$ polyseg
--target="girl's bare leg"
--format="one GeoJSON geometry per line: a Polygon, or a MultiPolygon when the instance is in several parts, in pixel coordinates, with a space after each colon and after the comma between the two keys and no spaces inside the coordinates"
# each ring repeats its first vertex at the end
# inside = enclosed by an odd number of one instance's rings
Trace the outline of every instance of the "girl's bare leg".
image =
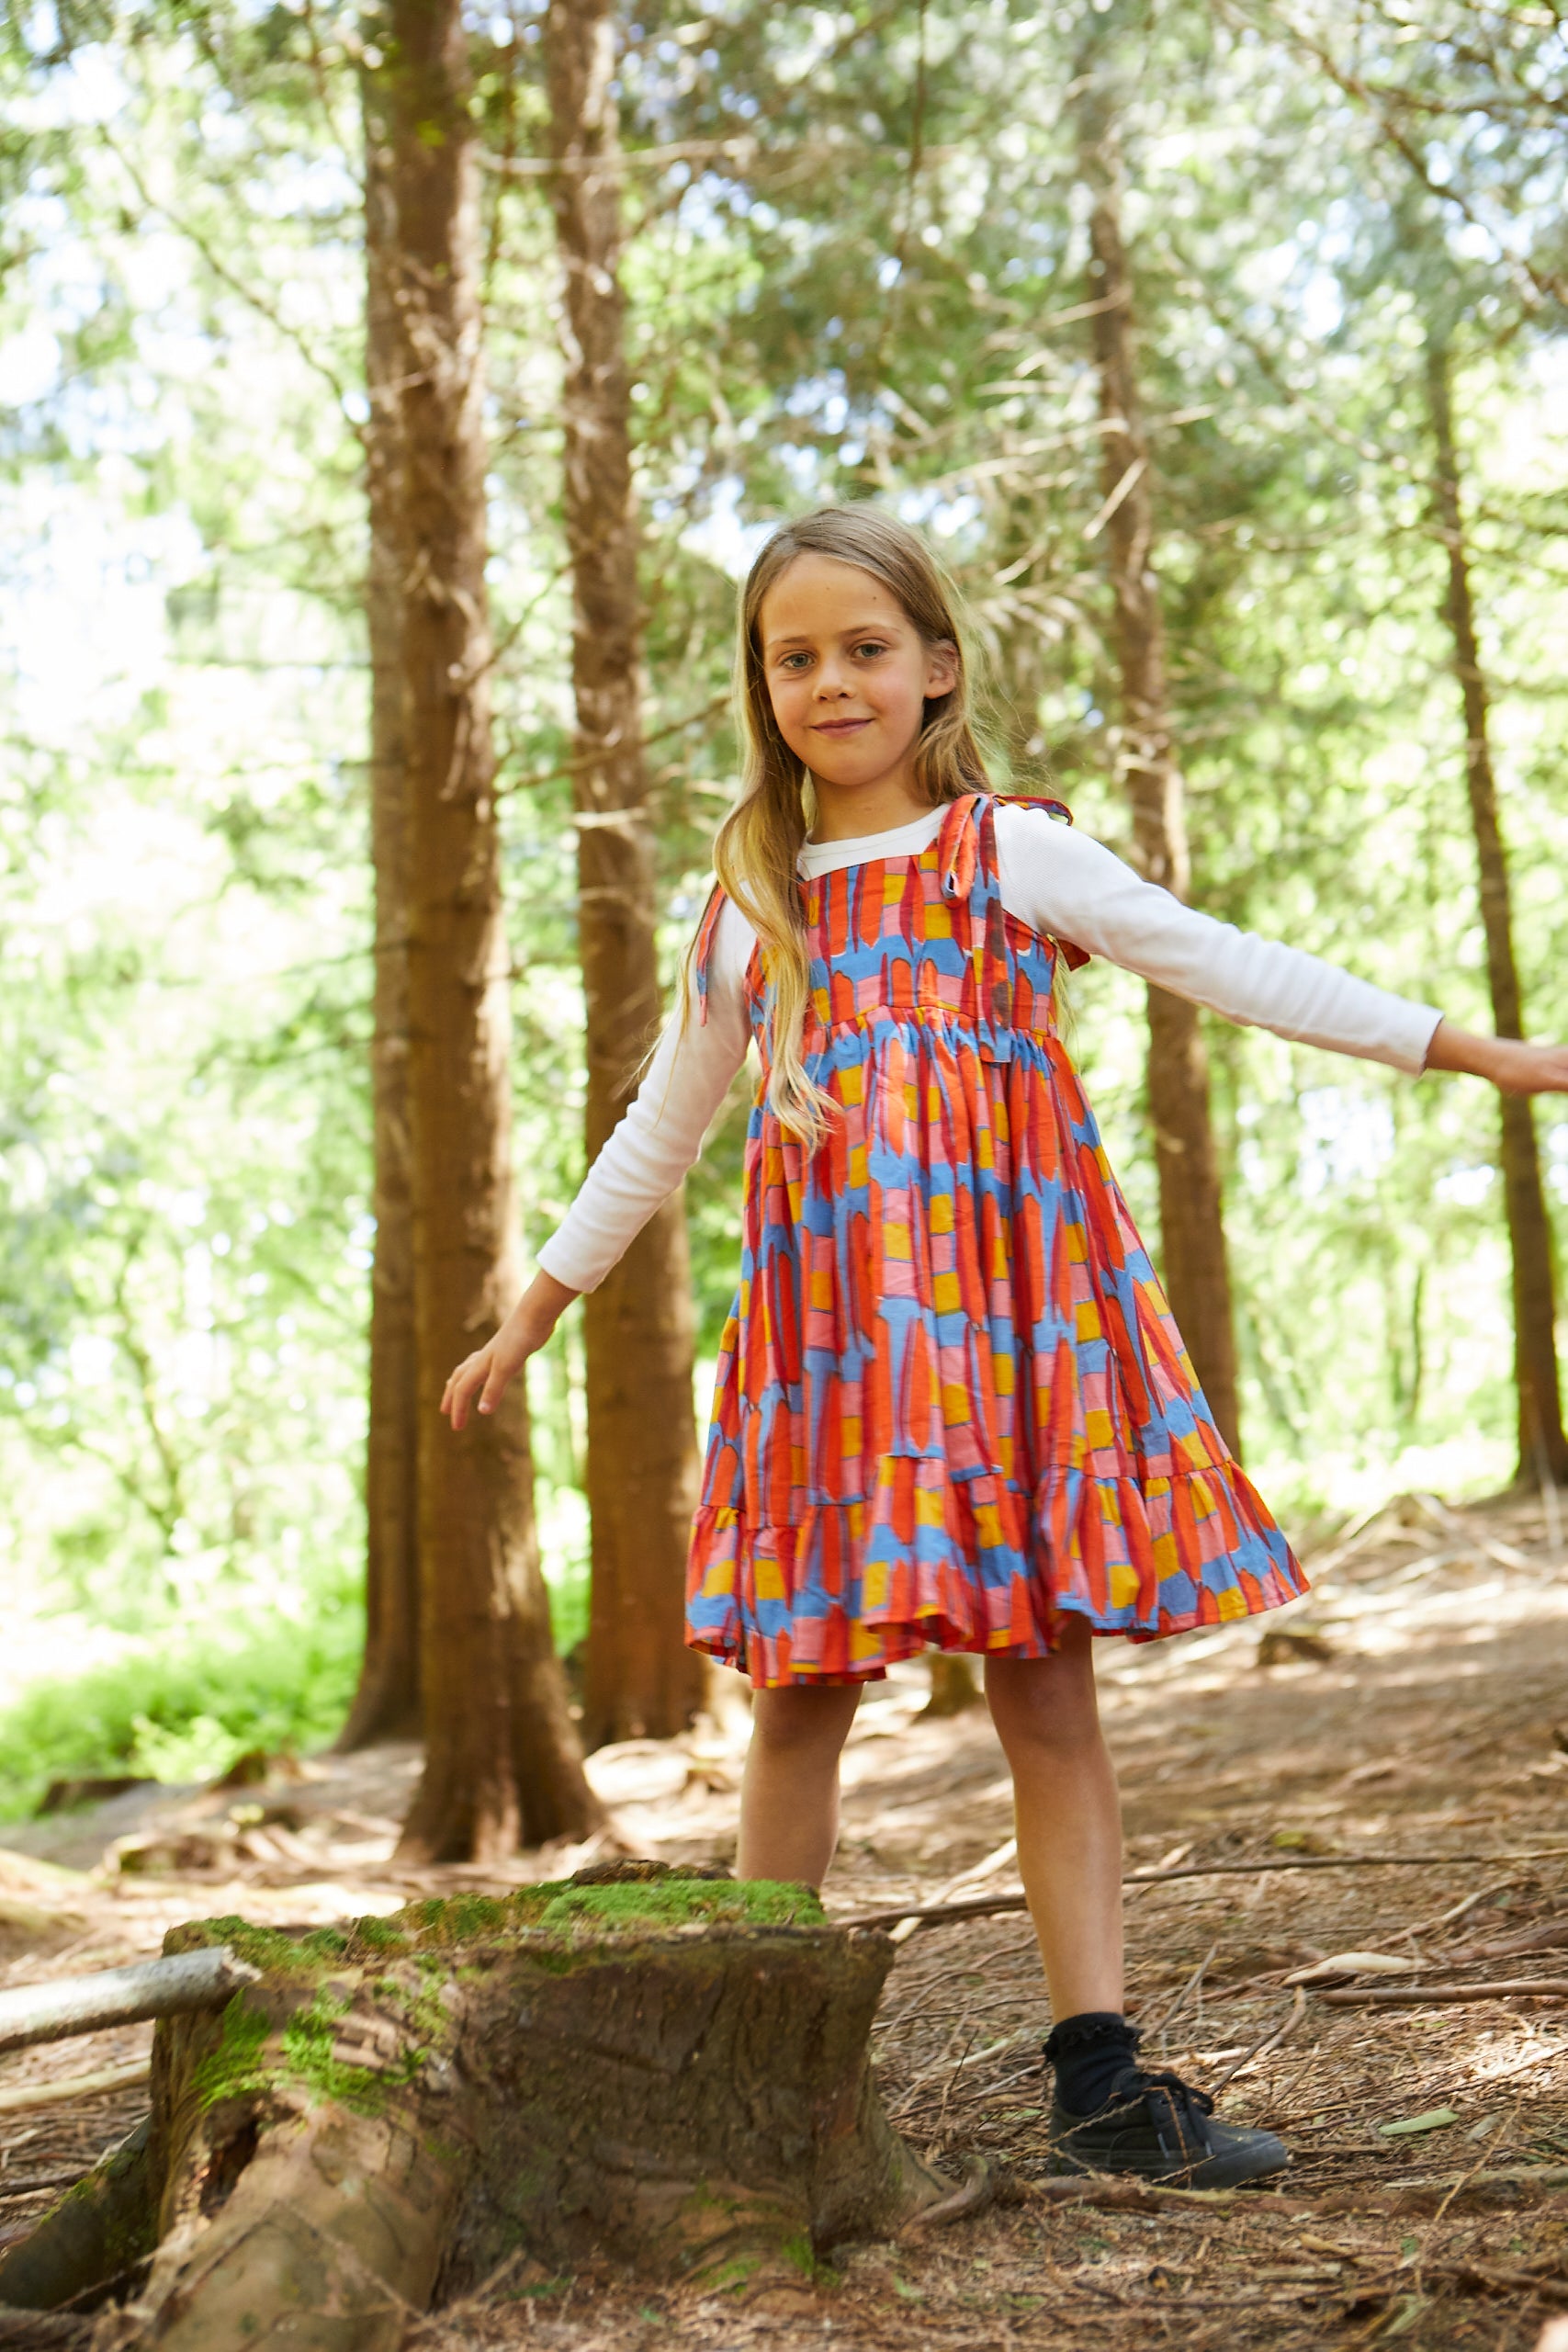
{"type": "Polygon", "coordinates": [[[1096,1702],[1091,1634],[1083,1620],[1071,1620],[1057,1652],[1041,1660],[994,1658],[987,1663],[987,1696],[1013,1777],[1020,1868],[1037,1937],[1055,2019],[1122,2009],[1122,1832],[1116,1775],[1100,1730],[1096,1702]]]}
{"type": "Polygon", "coordinates": [[[752,1730],[742,1784],[737,1873],[741,1879],[799,1882],[819,1888],[831,1861],[838,1838],[840,1756],[860,1700],[860,1685],[799,1686],[756,1691],[753,1702],[752,1730]]]}

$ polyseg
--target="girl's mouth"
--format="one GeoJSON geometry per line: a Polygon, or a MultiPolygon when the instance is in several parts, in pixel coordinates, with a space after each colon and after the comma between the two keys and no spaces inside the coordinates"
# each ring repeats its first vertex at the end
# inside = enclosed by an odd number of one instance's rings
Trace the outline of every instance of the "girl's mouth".
{"type": "Polygon", "coordinates": [[[843,736],[852,733],[872,723],[869,718],[813,722],[813,731],[837,736],[843,736]]]}

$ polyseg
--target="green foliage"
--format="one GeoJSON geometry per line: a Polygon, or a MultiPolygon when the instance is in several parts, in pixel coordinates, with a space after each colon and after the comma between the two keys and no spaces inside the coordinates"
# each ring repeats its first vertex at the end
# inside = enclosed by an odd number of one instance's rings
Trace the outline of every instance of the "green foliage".
{"type": "Polygon", "coordinates": [[[200,1762],[203,1772],[221,1769],[246,1747],[302,1751],[326,1743],[340,1728],[357,1671],[360,1628],[355,1606],[348,1602],[316,1623],[301,1625],[262,1617],[184,1641],[163,1635],[129,1643],[115,1661],[81,1673],[34,1682],[0,1717],[0,1819],[32,1812],[49,1780],[107,1770],[152,1773],[155,1764],[200,1762]]]}
{"type": "MultiPolygon", "coordinates": [[[[1083,0],[1043,15],[998,0],[687,11],[652,0],[621,24],[628,356],[646,549],[648,725],[670,978],[703,899],[712,828],[735,787],[738,749],[725,701],[736,574],[770,518],[820,497],[874,494],[930,526],[969,602],[986,663],[998,776],[1054,783],[1112,846],[1126,839],[1115,642],[1093,522],[1102,498],[1075,109],[1085,73],[1102,75],[1120,123],[1176,717],[1200,905],[1488,1026],[1457,691],[1444,625],[1419,363],[1434,326],[1451,338],[1476,584],[1531,1029],[1568,1034],[1563,633],[1562,35],[1476,0],[1436,0],[1417,25],[1308,0],[1288,15],[1083,0]]],[[[8,23],[0,48],[0,483],[7,551],[0,615],[0,1508],[18,1685],[0,1713],[0,1807],[22,1810],[51,1774],[124,1766],[202,1774],[232,1746],[317,1741],[333,1731],[354,1675],[369,1250],[360,157],[355,16],[333,6],[117,17],[79,8],[8,23]]],[[[1472,1083],[1426,1084],[1212,1024],[1251,1455],[1271,1498],[1303,1510],[1393,1480],[1482,1481],[1511,1467],[1508,1305],[1494,1105],[1472,1083]]],[[[516,1149],[525,1242],[539,1247],[581,1181],[583,1083],[568,695],[571,603],[561,559],[556,263],[543,181],[529,169],[483,174],[497,745],[514,987],[516,1149]]],[[[581,1340],[571,1317],[530,1371],[541,1532],[561,1645],[587,1623],[581,1340]]],[[[1094,966],[1074,986],[1075,1042],[1134,1212],[1155,1238],[1140,983],[1094,966]]],[[[737,1280],[744,1078],[686,1185],[701,1353],[711,1360],[737,1280]]],[[[537,156],[544,110],[535,13],[475,27],[478,133],[502,163],[537,156]]],[[[1555,1213],[1568,1197],[1568,1124],[1558,1102],[1539,1117],[1555,1213]]]]}

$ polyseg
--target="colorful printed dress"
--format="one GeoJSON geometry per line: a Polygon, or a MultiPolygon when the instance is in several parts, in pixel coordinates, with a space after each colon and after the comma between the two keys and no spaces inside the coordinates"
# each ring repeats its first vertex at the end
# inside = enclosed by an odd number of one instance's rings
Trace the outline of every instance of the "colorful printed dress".
{"type": "MultiPolygon", "coordinates": [[[[804,885],[813,991],[804,1043],[808,1069],[837,1107],[826,1141],[807,1152],[766,1105],[767,1001],[756,954],[746,987],[764,1071],[747,1136],[741,1283],[724,1334],[688,1578],[688,1642],[769,1686],[869,1679],[923,1646],[1031,1657],[1049,1653],[1065,1613],[1084,1615],[1097,1632],[1149,1639],[1275,1608],[1306,1589],[1275,1521],[1223,1442],[1103,1150],[1074,1064],[1057,1031],[1054,981],[1059,947],[1006,913],[999,896],[990,796],[954,802],[930,849],[833,871],[804,885]]],[[[697,947],[698,1018],[722,899],[716,892],[697,947]]]]}

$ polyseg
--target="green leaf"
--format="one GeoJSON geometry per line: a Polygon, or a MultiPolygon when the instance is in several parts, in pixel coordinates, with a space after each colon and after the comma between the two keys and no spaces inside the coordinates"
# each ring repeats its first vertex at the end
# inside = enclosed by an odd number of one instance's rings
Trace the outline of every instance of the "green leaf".
{"type": "Polygon", "coordinates": [[[1381,2340],[1388,2340],[1404,2334],[1413,2327],[1426,2307],[1427,2299],[1420,2295],[1411,2294],[1403,2298],[1397,2314],[1390,2324],[1382,2330],[1381,2340]]]}
{"type": "Polygon", "coordinates": [[[1413,2118],[1402,2119],[1378,2126],[1380,2134],[1391,2137],[1416,2134],[1452,2125],[1460,2120],[1456,2111],[1448,2107],[1425,2112],[1413,2118]]]}

